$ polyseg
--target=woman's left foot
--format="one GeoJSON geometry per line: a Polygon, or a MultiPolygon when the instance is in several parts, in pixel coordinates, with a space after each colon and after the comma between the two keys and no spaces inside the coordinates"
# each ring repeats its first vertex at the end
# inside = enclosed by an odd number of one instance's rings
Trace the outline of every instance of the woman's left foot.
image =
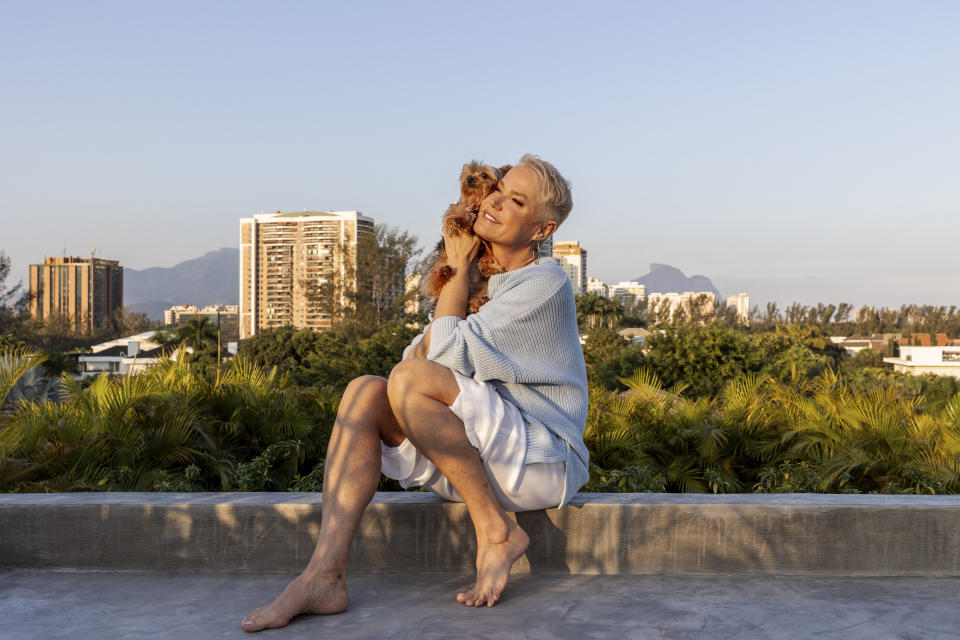
{"type": "Polygon", "coordinates": [[[475,586],[470,590],[457,594],[457,600],[467,606],[492,606],[499,600],[504,589],[513,563],[525,553],[529,544],[529,537],[514,521],[508,520],[507,533],[503,540],[478,540],[477,565],[477,578],[475,586]]]}
{"type": "Polygon", "coordinates": [[[241,626],[244,631],[253,632],[265,629],[286,626],[293,617],[302,614],[335,614],[346,610],[348,603],[348,596],[343,573],[331,572],[326,574],[308,579],[302,575],[292,581],[282,593],[270,604],[256,609],[245,618],[241,626]]]}

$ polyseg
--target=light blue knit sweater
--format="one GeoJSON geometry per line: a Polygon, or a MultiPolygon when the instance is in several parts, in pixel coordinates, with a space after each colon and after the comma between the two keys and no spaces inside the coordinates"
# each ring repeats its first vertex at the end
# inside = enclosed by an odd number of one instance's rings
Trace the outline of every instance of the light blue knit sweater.
{"type": "Polygon", "coordinates": [[[550,258],[541,258],[531,265],[491,277],[488,291],[489,301],[478,312],[467,317],[445,316],[433,319],[428,358],[464,375],[493,383],[501,396],[518,407],[527,427],[525,464],[562,461],[566,463],[566,485],[561,504],[565,504],[588,479],[588,452],[582,438],[587,418],[588,398],[585,366],[578,332],[574,295],[570,281],[559,265],[550,258]]]}

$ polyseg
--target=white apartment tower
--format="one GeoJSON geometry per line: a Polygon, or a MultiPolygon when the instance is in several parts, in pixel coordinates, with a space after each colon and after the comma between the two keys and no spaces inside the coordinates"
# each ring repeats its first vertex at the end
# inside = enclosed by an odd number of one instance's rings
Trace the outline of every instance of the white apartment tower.
{"type": "Polygon", "coordinates": [[[590,277],[587,279],[586,292],[589,293],[595,293],[603,297],[609,297],[609,286],[597,278],[590,277]]]}
{"type": "MultiPolygon", "coordinates": [[[[260,214],[240,219],[240,339],[251,337],[264,329],[291,326],[300,329],[326,329],[332,324],[329,306],[317,300],[318,287],[336,281],[350,289],[356,287],[356,251],[358,237],[374,233],[374,220],[355,211],[305,212],[260,214]]],[[[343,299],[343,286],[337,287],[343,299]]],[[[344,306],[346,301],[341,298],[339,306],[344,306]]]]}
{"type": "Polygon", "coordinates": [[[579,245],[579,241],[558,241],[553,246],[552,255],[558,262],[570,278],[575,294],[581,294],[586,292],[587,280],[587,251],[579,245]]]}
{"type": "Polygon", "coordinates": [[[648,313],[669,310],[669,318],[672,320],[677,312],[682,309],[686,311],[695,311],[701,316],[708,316],[714,313],[715,302],[716,298],[712,292],[687,292],[679,293],[675,292],[661,293],[656,292],[648,294],[648,313]]]}
{"type": "Polygon", "coordinates": [[[749,325],[750,319],[750,302],[748,293],[741,293],[726,298],[726,308],[735,310],[736,316],[738,323],[745,325],[749,325]]]}
{"type": "Polygon", "coordinates": [[[625,305],[636,303],[646,299],[646,286],[634,281],[622,281],[614,285],[609,285],[608,289],[609,293],[609,297],[616,299],[625,305]]]}

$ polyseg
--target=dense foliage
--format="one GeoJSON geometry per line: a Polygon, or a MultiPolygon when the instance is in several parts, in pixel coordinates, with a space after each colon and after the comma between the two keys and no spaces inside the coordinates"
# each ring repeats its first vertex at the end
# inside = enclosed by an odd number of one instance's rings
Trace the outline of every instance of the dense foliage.
{"type": "MultiPolygon", "coordinates": [[[[951,378],[906,376],[874,367],[875,359],[862,357],[862,367],[831,349],[812,331],[789,329],[758,335],[719,325],[683,325],[670,328],[643,348],[600,326],[589,334],[584,348],[590,379],[590,410],[585,440],[591,453],[590,491],[830,492],[953,493],[960,489],[960,382],[951,378]]],[[[139,376],[101,377],[85,388],[66,375],[58,381],[42,377],[22,383],[44,358],[21,345],[6,345],[0,358],[0,401],[6,401],[0,420],[0,491],[128,490],[317,490],[322,484],[323,458],[344,381],[362,372],[387,374],[417,329],[393,322],[369,337],[352,341],[337,332],[317,333],[287,329],[266,332],[244,344],[241,355],[228,364],[214,366],[182,356],[139,376]]]]}
{"type": "Polygon", "coordinates": [[[323,332],[299,331],[289,327],[266,330],[240,343],[239,354],[262,367],[277,366],[280,370],[288,373],[295,384],[307,386],[327,386],[341,391],[352,378],[367,374],[386,377],[401,358],[403,350],[420,331],[419,325],[395,321],[384,325],[369,337],[355,338],[345,331],[335,330],[323,332]]]}
{"type": "MultiPolygon", "coordinates": [[[[338,395],[330,389],[298,387],[276,369],[267,371],[239,357],[210,380],[185,359],[164,361],[146,374],[111,378],[104,375],[85,388],[68,376],[62,378],[59,400],[20,401],[16,410],[3,416],[0,434],[0,489],[11,491],[122,490],[249,490],[318,487],[321,481],[318,474],[338,403],[338,395]]],[[[0,361],[5,373],[37,363],[35,355],[9,354],[10,362],[0,361]]]]}
{"type": "Polygon", "coordinates": [[[802,377],[785,384],[765,375],[747,374],[730,379],[719,394],[687,399],[682,383],[666,390],[657,375],[642,369],[625,382],[629,390],[618,393],[592,385],[590,411],[585,440],[591,451],[591,481],[585,489],[599,491],[790,492],[794,491],[912,493],[955,493],[960,487],[960,393],[956,393],[937,411],[924,411],[922,395],[907,393],[893,385],[876,385],[868,391],[856,391],[831,369],[812,379],[802,377]]]}
{"type": "MultiPolygon", "coordinates": [[[[882,355],[869,349],[849,357],[827,338],[852,309],[789,308],[790,323],[774,308],[747,329],[728,316],[660,323],[641,345],[620,337],[616,328],[640,325],[654,318],[642,308],[582,295],[577,304],[591,395],[585,441],[591,453],[591,476],[586,491],[957,493],[960,489],[960,381],[954,378],[898,374],[883,368],[882,355]]],[[[342,390],[352,378],[366,373],[387,376],[424,321],[404,316],[396,304],[358,306],[357,316],[342,316],[328,332],[271,329],[241,343],[238,357],[224,361],[213,326],[200,320],[157,337],[178,355],[141,375],[73,380],[69,358],[26,337],[14,306],[0,312],[6,331],[0,331],[0,491],[161,490],[317,490],[322,486],[323,460],[342,390]]],[[[907,309],[901,314],[879,314],[879,329],[901,322],[935,331],[952,323],[955,310],[907,309]]],[[[381,234],[376,240],[392,247],[384,256],[406,253],[409,239],[381,234]]],[[[397,283],[395,274],[370,286],[383,291],[397,283]]],[[[1,288],[0,295],[10,301],[18,290],[1,288]]],[[[397,484],[384,480],[380,487],[395,489],[397,484]]]]}
{"type": "MultiPolygon", "coordinates": [[[[394,321],[368,337],[352,341],[336,331],[321,333],[286,329],[264,332],[243,344],[242,353],[228,363],[218,364],[206,357],[189,357],[182,351],[141,375],[109,377],[105,374],[86,386],[66,375],[58,379],[39,375],[45,357],[21,344],[0,345],[0,401],[7,409],[0,414],[0,491],[165,490],[319,490],[322,484],[323,459],[343,387],[351,378],[366,372],[387,375],[418,330],[394,321]]],[[[202,330],[191,345],[207,355],[215,348],[202,330]]],[[[186,346],[189,341],[173,335],[170,344],[186,346]]],[[[395,482],[384,480],[382,488],[398,488],[395,482]]]]}

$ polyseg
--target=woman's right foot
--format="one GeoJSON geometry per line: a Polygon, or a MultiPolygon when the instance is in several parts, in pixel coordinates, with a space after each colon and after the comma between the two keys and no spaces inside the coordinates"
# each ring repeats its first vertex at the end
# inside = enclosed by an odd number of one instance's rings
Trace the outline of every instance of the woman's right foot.
{"type": "Polygon", "coordinates": [[[507,519],[507,532],[501,539],[485,540],[478,536],[477,567],[477,579],[474,588],[457,594],[457,600],[467,606],[493,606],[500,599],[507,582],[510,570],[514,562],[526,552],[529,544],[529,536],[514,522],[507,519]]]}
{"type": "Polygon", "coordinates": [[[292,581],[278,597],[268,605],[256,609],[245,618],[241,626],[244,631],[254,632],[266,629],[286,626],[293,617],[302,614],[337,614],[347,609],[348,597],[344,574],[340,572],[332,572],[308,579],[302,575],[292,581]]]}

